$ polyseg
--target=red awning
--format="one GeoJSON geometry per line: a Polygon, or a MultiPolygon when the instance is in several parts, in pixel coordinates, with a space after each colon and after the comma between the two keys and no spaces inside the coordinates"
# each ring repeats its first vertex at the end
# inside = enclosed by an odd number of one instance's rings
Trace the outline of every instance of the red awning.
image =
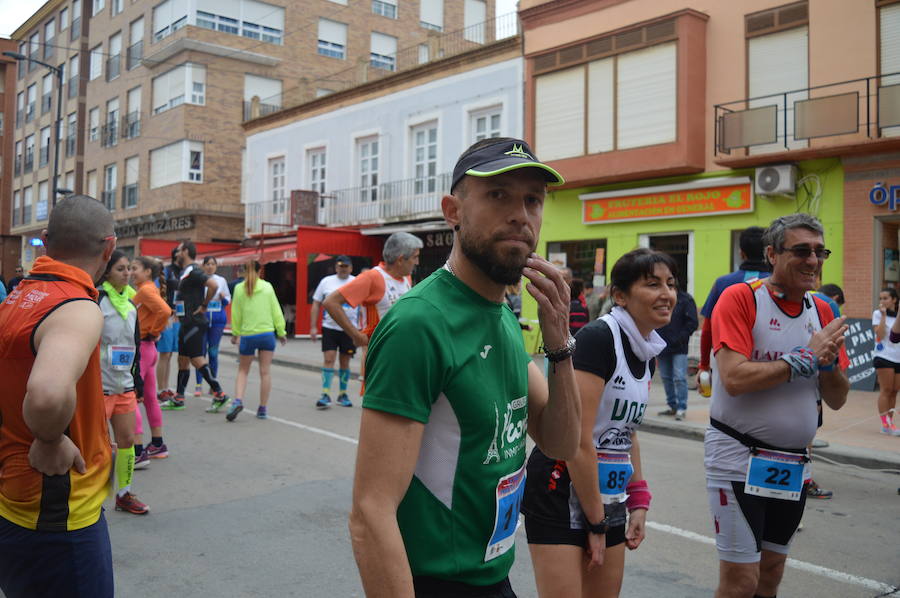
{"type": "Polygon", "coordinates": [[[238,251],[217,256],[218,265],[223,266],[240,265],[245,263],[254,258],[262,264],[281,261],[292,262],[297,262],[296,247],[296,242],[286,243],[264,246],[261,255],[259,247],[250,247],[242,249],[238,251]]]}

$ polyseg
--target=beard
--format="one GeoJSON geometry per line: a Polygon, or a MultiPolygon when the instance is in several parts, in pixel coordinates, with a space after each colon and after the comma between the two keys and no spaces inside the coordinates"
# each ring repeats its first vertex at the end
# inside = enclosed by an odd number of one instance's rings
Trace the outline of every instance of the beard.
{"type": "Polygon", "coordinates": [[[477,239],[468,232],[472,229],[464,226],[459,234],[460,247],[466,258],[474,264],[492,281],[504,285],[514,285],[521,279],[523,269],[530,254],[534,249],[534,241],[530,241],[531,249],[526,255],[515,252],[509,252],[502,254],[494,248],[490,239],[477,239]]]}

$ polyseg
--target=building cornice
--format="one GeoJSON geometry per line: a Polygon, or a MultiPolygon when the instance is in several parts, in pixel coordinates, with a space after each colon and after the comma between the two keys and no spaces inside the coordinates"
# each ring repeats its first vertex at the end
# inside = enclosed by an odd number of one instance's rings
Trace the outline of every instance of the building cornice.
{"type": "Polygon", "coordinates": [[[47,17],[68,1],[66,0],[49,0],[12,33],[11,39],[18,41],[24,41],[28,33],[37,26],[47,17]]]}
{"type": "Polygon", "coordinates": [[[141,64],[151,69],[167,61],[177,54],[188,51],[194,51],[269,67],[278,65],[282,59],[267,55],[199,40],[183,37],[173,41],[153,54],[143,58],[141,64]]]}
{"type": "Polygon", "coordinates": [[[474,50],[432,62],[345,90],[340,91],[267,115],[244,122],[242,125],[248,135],[259,129],[268,129],[275,123],[282,121],[286,123],[296,121],[298,116],[332,104],[336,104],[375,92],[391,89],[412,81],[462,65],[479,61],[518,48],[521,57],[522,38],[521,33],[474,50]]]}
{"type": "Polygon", "coordinates": [[[630,0],[552,0],[530,8],[518,11],[523,30],[529,29],[562,21],[599,11],[630,0]]]}

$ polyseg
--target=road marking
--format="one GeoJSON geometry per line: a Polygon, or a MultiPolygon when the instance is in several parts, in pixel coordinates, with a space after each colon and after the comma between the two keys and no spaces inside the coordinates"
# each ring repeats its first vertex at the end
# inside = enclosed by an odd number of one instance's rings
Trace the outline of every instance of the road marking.
{"type": "MultiPolygon", "coordinates": [[[[798,570],[822,576],[838,581],[859,586],[886,594],[890,594],[897,591],[896,587],[871,579],[835,570],[789,557],[786,562],[787,566],[798,570]]],[[[705,544],[715,545],[715,539],[707,536],[665,524],[652,521],[647,521],[646,526],[652,529],[679,536],[705,544]]]]}
{"type": "MultiPolygon", "coordinates": [[[[323,435],[328,437],[346,442],[354,445],[358,445],[358,440],[350,437],[345,436],[326,430],[302,424],[289,420],[273,416],[268,416],[266,419],[304,430],[323,435]]],[[[207,397],[201,397],[204,401],[211,402],[211,399],[207,397]]],[[[251,412],[245,409],[247,411],[255,416],[255,412],[251,412]]]]}

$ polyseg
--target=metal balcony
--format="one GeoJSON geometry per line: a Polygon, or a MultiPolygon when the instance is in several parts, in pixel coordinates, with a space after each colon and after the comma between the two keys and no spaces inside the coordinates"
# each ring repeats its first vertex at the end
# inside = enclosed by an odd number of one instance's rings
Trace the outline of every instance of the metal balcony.
{"type": "Polygon", "coordinates": [[[34,161],[33,151],[30,153],[26,153],[24,164],[24,174],[31,173],[33,171],[34,161]]]}
{"type": "Polygon", "coordinates": [[[126,67],[128,71],[139,66],[143,57],[143,41],[141,40],[131,45],[127,50],[126,67]]]}
{"type": "Polygon", "coordinates": [[[50,150],[49,145],[39,148],[39,167],[45,166],[49,161],[49,152],[50,150]]]}
{"type": "Polygon", "coordinates": [[[318,223],[327,226],[342,226],[384,223],[442,217],[440,204],[442,196],[449,193],[452,177],[451,173],[443,173],[435,176],[394,181],[370,187],[357,187],[334,191],[324,197],[318,213],[318,223]]]}
{"type": "Polygon", "coordinates": [[[74,155],[76,150],[76,141],[77,141],[75,133],[71,129],[66,139],[66,143],[65,152],[66,157],[70,157],[74,155]]]}
{"type": "Polygon", "coordinates": [[[243,120],[245,121],[277,112],[281,110],[282,106],[279,104],[256,102],[255,104],[252,100],[243,102],[243,120]]]}
{"type": "Polygon", "coordinates": [[[118,141],[118,126],[117,121],[114,120],[101,127],[101,135],[100,139],[101,143],[101,147],[111,147],[117,145],[118,141]]]}
{"type": "Polygon", "coordinates": [[[123,186],[123,208],[132,208],[137,206],[139,195],[138,183],[134,183],[123,186]]]}
{"type": "Polygon", "coordinates": [[[108,210],[112,211],[116,210],[116,192],[113,188],[113,190],[109,190],[101,192],[101,200],[108,210]]]}
{"type": "Polygon", "coordinates": [[[892,73],[794,90],[715,105],[715,154],[717,158],[738,157],[745,155],[744,150],[751,155],[758,154],[851,145],[888,137],[900,136],[900,73],[892,73]]]}
{"type": "Polygon", "coordinates": [[[116,55],[109,57],[106,62],[106,81],[110,81],[113,80],[119,76],[121,67],[121,54],[116,54],[116,55]]]}
{"type": "Polygon", "coordinates": [[[141,126],[140,112],[135,111],[128,114],[122,118],[122,135],[123,139],[132,139],[140,136],[141,126]]]}

